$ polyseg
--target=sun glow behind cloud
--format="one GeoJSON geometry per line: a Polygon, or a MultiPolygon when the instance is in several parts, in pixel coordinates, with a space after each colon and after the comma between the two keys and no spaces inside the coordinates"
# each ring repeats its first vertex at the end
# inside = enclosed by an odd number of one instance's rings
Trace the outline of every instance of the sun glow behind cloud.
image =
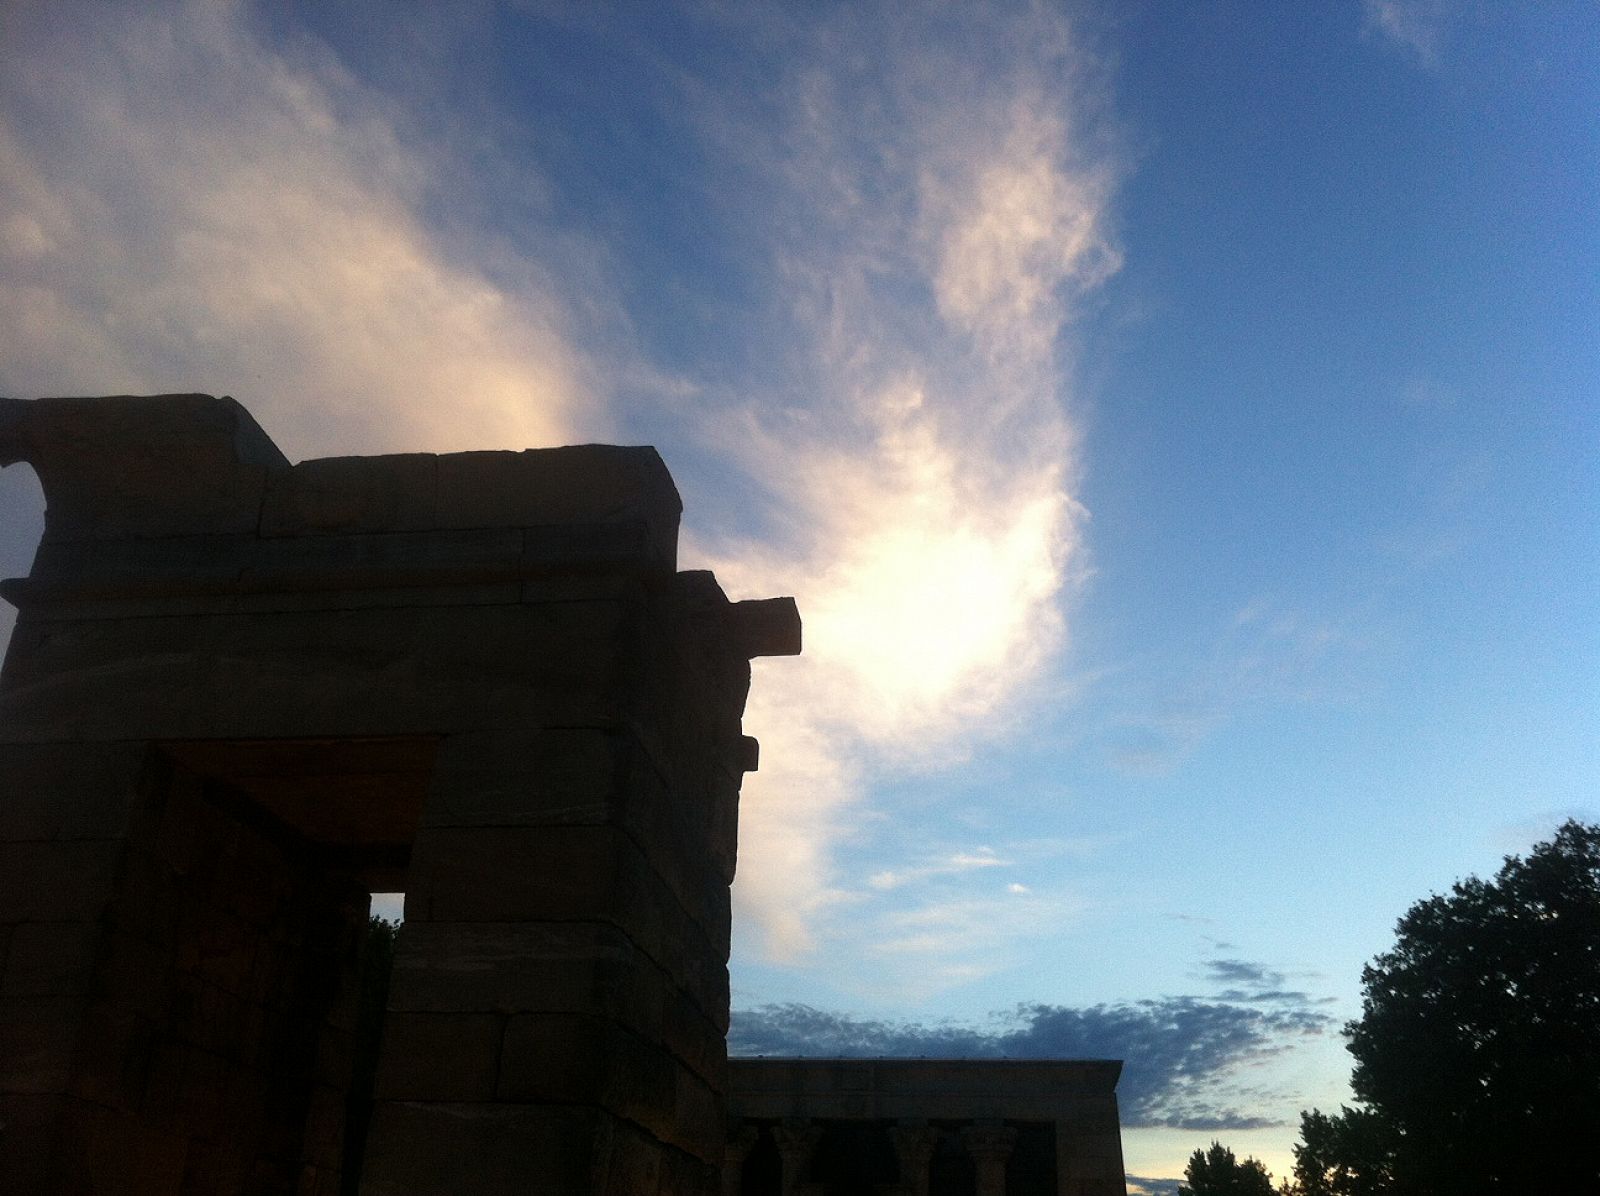
{"type": "MultiPolygon", "coordinates": [[[[927,34],[852,24],[849,41],[867,44],[883,73],[867,84],[822,52],[802,65],[801,127],[769,169],[783,195],[773,206],[807,235],[776,242],[787,280],[796,289],[794,346],[816,388],[800,420],[759,405],[743,413],[743,462],[777,498],[779,537],[692,543],[736,594],[794,591],[807,624],[804,657],[762,667],[746,722],[765,743],[763,772],[746,779],[736,903],[769,958],[798,959],[825,939],[837,951],[846,926],[873,926],[875,965],[947,984],[999,966],[994,946],[1033,932],[1066,904],[1002,882],[992,895],[880,883],[839,873],[834,850],[867,816],[860,804],[871,775],[926,769],[959,758],[1014,713],[1064,640],[1063,598],[1082,566],[1082,511],[1073,497],[1075,436],[1066,407],[1062,337],[1077,300],[1117,268],[1106,226],[1113,163],[1095,148],[1079,59],[1060,15],[1031,10],[927,34]],[[830,135],[823,115],[856,114],[830,135]],[[899,905],[874,904],[893,888],[899,905]]],[[[909,867],[886,872],[916,881],[952,875],[909,867]]]]}

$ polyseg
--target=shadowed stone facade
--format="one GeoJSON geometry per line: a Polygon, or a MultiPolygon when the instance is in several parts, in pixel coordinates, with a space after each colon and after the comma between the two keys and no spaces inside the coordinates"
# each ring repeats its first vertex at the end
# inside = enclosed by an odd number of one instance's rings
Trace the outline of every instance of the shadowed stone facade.
{"type": "Polygon", "coordinates": [[[0,465],[29,462],[46,492],[46,531],[29,578],[0,583],[20,613],[0,681],[0,1196],[144,1194],[664,1194],[894,1192],[935,1196],[1106,1196],[1123,1191],[1112,1063],[727,1060],[729,915],[740,781],[758,754],[740,726],[754,656],[798,653],[801,622],[792,599],[730,603],[709,573],[676,571],[679,495],[653,449],[601,447],[288,461],[237,402],[200,395],[0,401],[0,465]],[[368,1125],[358,1046],[370,893],[405,892],[368,1125]]]}
{"type": "Polygon", "coordinates": [[[716,1192],[724,1150],[729,910],[739,787],[757,752],[739,728],[753,656],[799,651],[799,618],[791,600],[730,604],[710,574],[675,571],[679,495],[653,449],[604,447],[289,461],[233,400],[191,395],[0,402],[0,463],[30,462],[47,495],[46,532],[30,576],[2,590],[21,612],[0,680],[0,1182],[4,1193],[340,1193],[359,955],[371,891],[406,892],[360,1191],[368,1194],[716,1192]]]}
{"type": "Polygon", "coordinates": [[[723,1173],[723,1196],[1120,1196],[1125,1188],[1115,1087],[1122,1066],[1119,1061],[737,1058],[729,1061],[730,1132],[723,1173]]]}

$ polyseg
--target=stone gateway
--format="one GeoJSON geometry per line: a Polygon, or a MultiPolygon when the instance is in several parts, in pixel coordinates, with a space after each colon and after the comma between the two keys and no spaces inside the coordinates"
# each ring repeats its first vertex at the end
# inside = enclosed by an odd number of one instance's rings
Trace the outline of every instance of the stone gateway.
{"type": "MultiPolygon", "coordinates": [[[[29,463],[47,497],[46,531],[29,577],[0,584],[20,613],[0,681],[0,1194],[367,1194],[714,1194],[728,1183],[729,1134],[752,1136],[755,1185],[801,1114],[747,1088],[729,1120],[728,959],[739,789],[758,752],[740,728],[753,657],[800,652],[800,619],[792,598],[731,603],[709,573],[676,570],[679,494],[654,449],[603,446],[288,461],[239,403],[201,395],[0,401],[0,464],[29,463]],[[405,892],[374,1076],[358,1064],[371,893],[405,892]]],[[[997,1106],[964,1138],[973,1159],[999,1159],[1010,1113],[997,1106]]],[[[891,1148],[918,1159],[927,1121],[895,1105],[891,1148]]],[[[1004,1161],[978,1164],[982,1192],[1009,1190],[1004,1161]]]]}

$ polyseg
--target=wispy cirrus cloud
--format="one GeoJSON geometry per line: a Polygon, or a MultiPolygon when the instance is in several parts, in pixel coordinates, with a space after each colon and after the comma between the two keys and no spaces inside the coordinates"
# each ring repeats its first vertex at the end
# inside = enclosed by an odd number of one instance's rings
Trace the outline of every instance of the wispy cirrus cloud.
{"type": "Polygon", "coordinates": [[[1446,15],[1446,0],[1363,0],[1365,27],[1411,54],[1424,66],[1433,66],[1437,61],[1446,15]]]}
{"type": "MultiPolygon", "coordinates": [[[[772,258],[791,298],[782,355],[808,394],[737,410],[738,459],[775,495],[772,537],[701,537],[694,548],[737,593],[794,591],[806,622],[806,656],[762,671],[746,721],[769,747],[763,772],[748,779],[741,829],[742,869],[735,900],[768,957],[795,960],[843,928],[831,916],[848,909],[850,925],[863,925],[862,896],[837,874],[835,847],[850,831],[869,776],[925,769],[959,758],[1021,699],[1066,635],[1061,603],[1083,566],[1082,511],[1074,496],[1077,462],[1062,340],[1078,302],[1119,264],[1107,224],[1116,164],[1097,137],[1098,97],[1085,81],[1086,62],[1060,14],[1032,7],[967,10],[951,21],[866,6],[818,27],[784,28],[785,45],[804,47],[775,89],[783,100],[774,151],[754,157],[773,198],[772,258]]],[[[946,893],[928,901],[930,919],[962,907],[946,893]]],[[[952,975],[967,973],[955,936],[946,939],[952,975]]],[[[903,892],[892,869],[872,889],[903,892]]],[[[994,916],[1027,920],[1023,901],[994,916]]]]}
{"type": "Polygon", "coordinates": [[[992,848],[981,846],[969,851],[959,851],[910,867],[899,869],[886,869],[872,874],[866,881],[870,888],[885,891],[902,887],[906,884],[935,877],[959,875],[979,869],[1006,867],[1009,862],[997,855],[992,848]]]}

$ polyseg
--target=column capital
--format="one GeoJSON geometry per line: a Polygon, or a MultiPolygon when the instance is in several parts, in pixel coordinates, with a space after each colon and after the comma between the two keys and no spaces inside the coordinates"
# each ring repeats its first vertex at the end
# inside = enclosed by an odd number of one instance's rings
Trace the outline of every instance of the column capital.
{"type": "Polygon", "coordinates": [[[773,1128],[773,1135],[781,1160],[781,1190],[784,1196],[794,1196],[802,1190],[805,1174],[816,1146],[823,1134],[823,1127],[807,1118],[786,1118],[773,1128]]]}
{"type": "Polygon", "coordinates": [[[897,1158],[901,1190],[909,1196],[927,1196],[930,1178],[929,1167],[939,1140],[939,1131],[924,1120],[908,1118],[889,1128],[889,1135],[897,1158]]]}
{"type": "Polygon", "coordinates": [[[1017,1129],[998,1123],[977,1123],[963,1129],[962,1137],[970,1155],[978,1162],[1005,1162],[1013,1151],[1017,1138],[1017,1129]]]}

